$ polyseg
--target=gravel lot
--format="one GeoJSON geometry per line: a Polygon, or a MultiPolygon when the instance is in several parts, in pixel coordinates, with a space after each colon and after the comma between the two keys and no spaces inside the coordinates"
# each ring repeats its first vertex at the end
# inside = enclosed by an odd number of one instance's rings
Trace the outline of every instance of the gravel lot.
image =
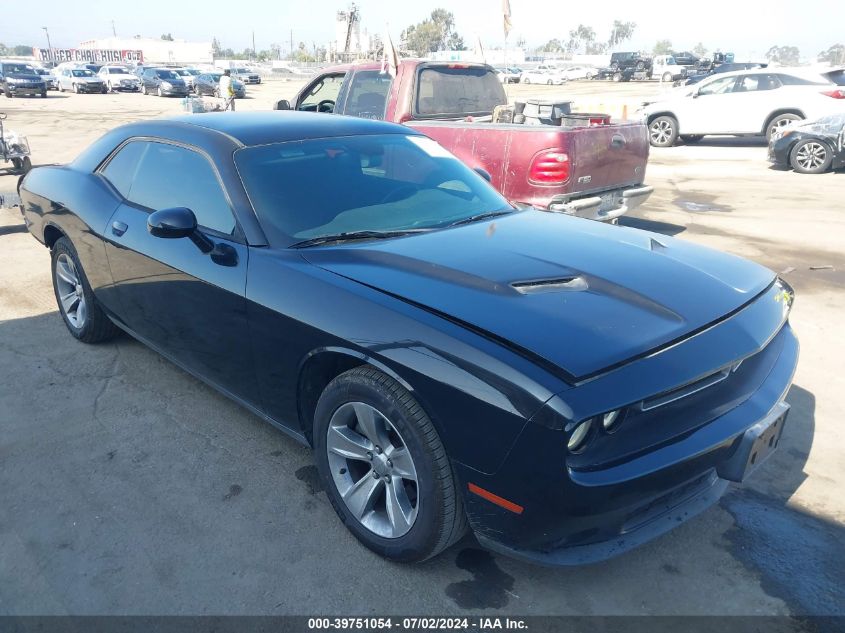
{"type": "MultiPolygon", "coordinates": [[[[645,208],[623,222],[749,257],[783,274],[798,293],[792,320],[802,345],[802,356],[789,400],[793,407],[781,449],[744,488],[732,490],[718,506],[655,542],[609,562],[579,569],[542,569],[486,553],[469,537],[435,560],[413,567],[389,564],[358,545],[334,515],[319,487],[309,452],[129,338],[92,348],[70,338],[58,316],[50,282],[48,253],[25,230],[17,210],[0,211],[0,614],[387,614],[391,613],[588,614],[845,614],[845,459],[845,380],[843,374],[845,307],[845,173],[808,176],[769,169],[762,142],[737,139],[706,139],[698,145],[653,151],[646,180],[657,190],[645,208]]],[[[28,135],[35,164],[65,162],[107,129],[136,119],[179,113],[181,100],[133,95],[68,95],[51,92],[49,98],[0,100],[9,127],[28,135]]],[[[564,87],[510,87],[511,95],[570,96],[577,100],[634,102],[661,88],[655,84],[585,82],[564,87]]],[[[237,102],[238,110],[268,109],[276,98],[291,98],[300,84],[273,82],[249,89],[251,98],[237,102]]],[[[14,191],[17,177],[0,170],[0,193],[14,191]]]]}

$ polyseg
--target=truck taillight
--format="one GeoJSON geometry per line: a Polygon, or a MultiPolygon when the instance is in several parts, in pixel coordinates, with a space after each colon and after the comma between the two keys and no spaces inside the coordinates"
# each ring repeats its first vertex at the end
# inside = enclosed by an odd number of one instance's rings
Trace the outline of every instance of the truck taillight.
{"type": "Polygon", "coordinates": [[[551,149],[539,153],[534,157],[530,166],[528,179],[532,182],[540,184],[557,184],[566,182],[570,176],[570,169],[571,165],[569,157],[563,150],[551,149]]]}
{"type": "Polygon", "coordinates": [[[845,89],[836,89],[838,90],[826,91],[822,92],[823,95],[831,97],[835,99],[845,99],[845,89]]]}

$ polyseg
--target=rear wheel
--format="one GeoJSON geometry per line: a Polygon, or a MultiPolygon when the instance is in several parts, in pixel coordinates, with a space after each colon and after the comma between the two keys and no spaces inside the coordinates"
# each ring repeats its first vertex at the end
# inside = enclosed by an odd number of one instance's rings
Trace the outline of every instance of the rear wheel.
{"type": "Polygon", "coordinates": [[[341,520],[363,545],[389,559],[404,562],[418,562],[436,555],[458,540],[466,530],[466,519],[459,491],[445,450],[431,421],[410,393],[392,378],[371,367],[359,367],[346,372],[331,382],[320,397],[314,416],[314,447],[318,470],[330,501],[341,520]]]}
{"type": "Polygon", "coordinates": [[[530,78],[527,77],[522,80],[522,83],[526,84],[530,84],[531,83],[530,78]]]}
{"type": "Polygon", "coordinates": [[[79,340],[86,343],[96,343],[107,340],[115,336],[120,331],[108,318],[97,303],[81,265],[74,247],[67,237],[62,237],[54,245],[51,252],[53,285],[60,313],[70,333],[79,340]]]}
{"type": "Polygon", "coordinates": [[[553,85],[553,81],[550,79],[548,80],[547,81],[547,85],[553,85]]]}
{"type": "Polygon", "coordinates": [[[770,141],[775,131],[786,126],[795,121],[801,120],[804,118],[794,113],[787,113],[776,116],[772,119],[766,129],[766,137],[767,141],[770,141]]]}
{"type": "Polygon", "coordinates": [[[678,138],[678,125],[677,120],[670,116],[661,116],[654,119],[649,125],[649,139],[652,146],[659,147],[672,147],[678,138]]]}
{"type": "Polygon", "coordinates": [[[662,77],[662,81],[665,82],[671,82],[673,78],[672,74],[669,72],[665,72],[662,77]]]}
{"type": "Polygon", "coordinates": [[[621,82],[623,76],[621,72],[615,72],[612,77],[613,82],[621,82]]]}
{"type": "Polygon", "coordinates": [[[823,173],[828,170],[832,162],[833,154],[829,147],[824,142],[814,139],[806,139],[797,143],[790,154],[790,163],[795,171],[806,174],[818,174],[823,173]]]}
{"type": "Polygon", "coordinates": [[[642,61],[638,61],[636,64],[636,70],[641,71],[645,69],[645,63],[642,61]]]}

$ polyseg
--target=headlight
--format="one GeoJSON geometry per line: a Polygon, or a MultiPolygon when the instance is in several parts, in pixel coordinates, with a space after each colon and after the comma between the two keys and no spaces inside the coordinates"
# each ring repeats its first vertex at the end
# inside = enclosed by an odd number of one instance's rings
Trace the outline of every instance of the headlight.
{"type": "Polygon", "coordinates": [[[17,78],[16,78],[11,77],[7,79],[8,82],[14,84],[23,82],[24,80],[17,78]]]}
{"type": "Polygon", "coordinates": [[[576,452],[584,447],[589,436],[592,425],[592,419],[580,423],[574,428],[570,435],[567,446],[569,452],[576,452]]]}
{"type": "Polygon", "coordinates": [[[162,88],[167,89],[172,89],[172,87],[173,87],[171,83],[166,81],[163,81],[161,84],[162,88]]]}

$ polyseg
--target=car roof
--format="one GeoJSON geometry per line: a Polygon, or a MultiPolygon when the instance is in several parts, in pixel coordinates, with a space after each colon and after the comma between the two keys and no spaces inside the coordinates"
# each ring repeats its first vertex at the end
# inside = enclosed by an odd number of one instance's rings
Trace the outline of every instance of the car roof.
{"type": "Polygon", "coordinates": [[[223,133],[245,146],[252,146],[299,140],[346,136],[392,134],[418,135],[421,134],[408,127],[388,122],[344,116],[292,111],[269,111],[265,112],[222,113],[193,114],[176,117],[169,120],[223,133]]]}

